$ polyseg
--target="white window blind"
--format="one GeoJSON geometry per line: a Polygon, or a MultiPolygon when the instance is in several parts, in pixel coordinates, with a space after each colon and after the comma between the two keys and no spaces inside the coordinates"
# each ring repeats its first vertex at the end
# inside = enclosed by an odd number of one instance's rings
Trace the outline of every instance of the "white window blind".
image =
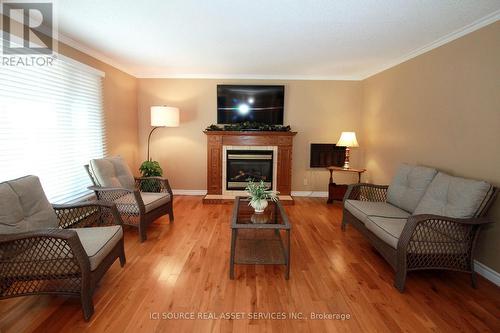
{"type": "Polygon", "coordinates": [[[103,111],[102,74],[82,64],[58,59],[53,66],[32,67],[16,66],[0,66],[0,182],[30,174],[40,177],[44,189],[51,202],[58,203],[73,201],[90,193],[86,188],[92,184],[83,167],[90,159],[104,157],[106,152],[103,111]]]}

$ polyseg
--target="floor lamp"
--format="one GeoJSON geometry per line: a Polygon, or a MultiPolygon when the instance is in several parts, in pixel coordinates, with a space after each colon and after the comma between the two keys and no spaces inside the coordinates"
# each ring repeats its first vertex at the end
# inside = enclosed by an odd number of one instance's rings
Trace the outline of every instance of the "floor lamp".
{"type": "Polygon", "coordinates": [[[150,108],[151,114],[151,126],[153,127],[149,134],[148,141],[147,160],[150,161],[150,141],[152,133],[159,127],[179,127],[179,109],[174,107],[162,106],[153,106],[150,108]]]}

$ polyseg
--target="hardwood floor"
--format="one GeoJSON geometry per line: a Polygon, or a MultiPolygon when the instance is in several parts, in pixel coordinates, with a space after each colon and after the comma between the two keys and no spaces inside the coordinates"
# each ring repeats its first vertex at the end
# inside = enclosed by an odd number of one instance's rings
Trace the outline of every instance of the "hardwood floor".
{"type": "Polygon", "coordinates": [[[107,332],[281,332],[323,332],[352,331],[357,332],[500,331],[500,288],[480,277],[478,290],[471,289],[467,274],[446,272],[418,272],[409,274],[406,292],[402,295],[392,286],[394,275],[391,269],[352,226],[345,233],[340,230],[341,204],[325,205],[325,199],[298,198],[293,206],[285,207],[292,224],[291,273],[289,281],[284,280],[283,267],[267,266],[237,266],[235,280],[229,280],[230,220],[232,205],[202,205],[202,197],[177,197],[174,204],[176,217],[174,225],[168,224],[168,218],[162,218],[148,229],[148,241],[140,244],[135,229],[127,229],[125,238],[127,263],[123,270],[117,261],[104,277],[94,296],[95,313],[88,323],[84,322],[79,301],[75,299],[55,296],[33,296],[0,301],[0,332],[63,332],[70,331],[107,332]],[[195,316],[215,314],[219,319],[151,319],[156,316],[190,315],[193,311],[195,316]],[[333,313],[349,315],[349,320],[311,319],[311,313],[333,313]],[[256,318],[260,316],[288,316],[301,314],[307,319],[274,320],[256,318]],[[220,319],[221,313],[243,312],[244,319],[220,319]]]}

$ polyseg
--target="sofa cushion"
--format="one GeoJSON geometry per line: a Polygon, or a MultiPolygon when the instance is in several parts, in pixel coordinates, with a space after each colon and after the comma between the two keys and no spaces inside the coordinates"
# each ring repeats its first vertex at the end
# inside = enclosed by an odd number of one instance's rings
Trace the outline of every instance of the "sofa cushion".
{"type": "Polygon", "coordinates": [[[399,167],[388,189],[387,198],[387,202],[392,204],[411,213],[414,211],[425,192],[437,172],[435,169],[421,166],[414,166],[405,164],[399,165],[399,167]]]}
{"type": "Polygon", "coordinates": [[[91,160],[89,166],[94,177],[99,186],[106,187],[115,187],[124,188],[132,190],[135,188],[135,182],[134,177],[128,166],[121,157],[117,156],[118,157],[113,157],[91,160]]]}
{"type": "Polygon", "coordinates": [[[478,216],[493,193],[493,187],[484,181],[480,181],[451,176],[441,172],[434,178],[414,212],[415,215],[420,214],[432,214],[446,216],[456,218],[468,218],[478,216]]]}
{"type": "Polygon", "coordinates": [[[411,214],[397,207],[385,202],[376,202],[353,200],[346,200],[344,204],[346,209],[357,218],[362,222],[366,224],[369,216],[380,216],[402,218],[406,218],[411,214]]]}
{"type": "Polygon", "coordinates": [[[398,241],[408,218],[381,217],[377,216],[369,216],[365,227],[369,230],[379,238],[392,247],[397,248],[398,241]]]}
{"type": "MultiPolygon", "coordinates": [[[[141,197],[145,206],[145,211],[147,213],[157,208],[170,202],[171,198],[169,193],[164,193],[140,192],[141,197]]],[[[114,203],[116,204],[119,211],[124,212],[135,214],[139,214],[139,210],[133,193],[129,193],[115,200],[114,203]]]]}
{"type": "Polygon", "coordinates": [[[11,233],[17,233],[39,229],[58,228],[58,219],[42,188],[39,178],[35,176],[27,176],[21,178],[2,183],[0,185],[0,233],[4,234],[11,233]]]}
{"type": "Polygon", "coordinates": [[[115,246],[123,237],[123,231],[121,226],[118,225],[114,226],[85,228],[69,229],[76,231],[85,251],[89,258],[91,271],[94,271],[115,246]]]}

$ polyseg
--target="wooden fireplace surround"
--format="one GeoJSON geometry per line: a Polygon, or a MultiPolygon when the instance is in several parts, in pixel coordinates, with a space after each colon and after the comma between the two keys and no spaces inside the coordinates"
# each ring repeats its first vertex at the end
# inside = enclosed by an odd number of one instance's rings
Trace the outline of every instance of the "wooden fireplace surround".
{"type": "Polygon", "coordinates": [[[207,195],[204,200],[204,203],[208,203],[223,202],[222,193],[223,194],[222,181],[223,146],[278,146],[277,167],[277,191],[279,191],[281,196],[287,196],[291,198],[292,155],[293,147],[293,139],[297,132],[292,132],[246,131],[203,131],[207,136],[207,195]],[[220,199],[213,199],[219,197],[220,195],[220,199]]]}

